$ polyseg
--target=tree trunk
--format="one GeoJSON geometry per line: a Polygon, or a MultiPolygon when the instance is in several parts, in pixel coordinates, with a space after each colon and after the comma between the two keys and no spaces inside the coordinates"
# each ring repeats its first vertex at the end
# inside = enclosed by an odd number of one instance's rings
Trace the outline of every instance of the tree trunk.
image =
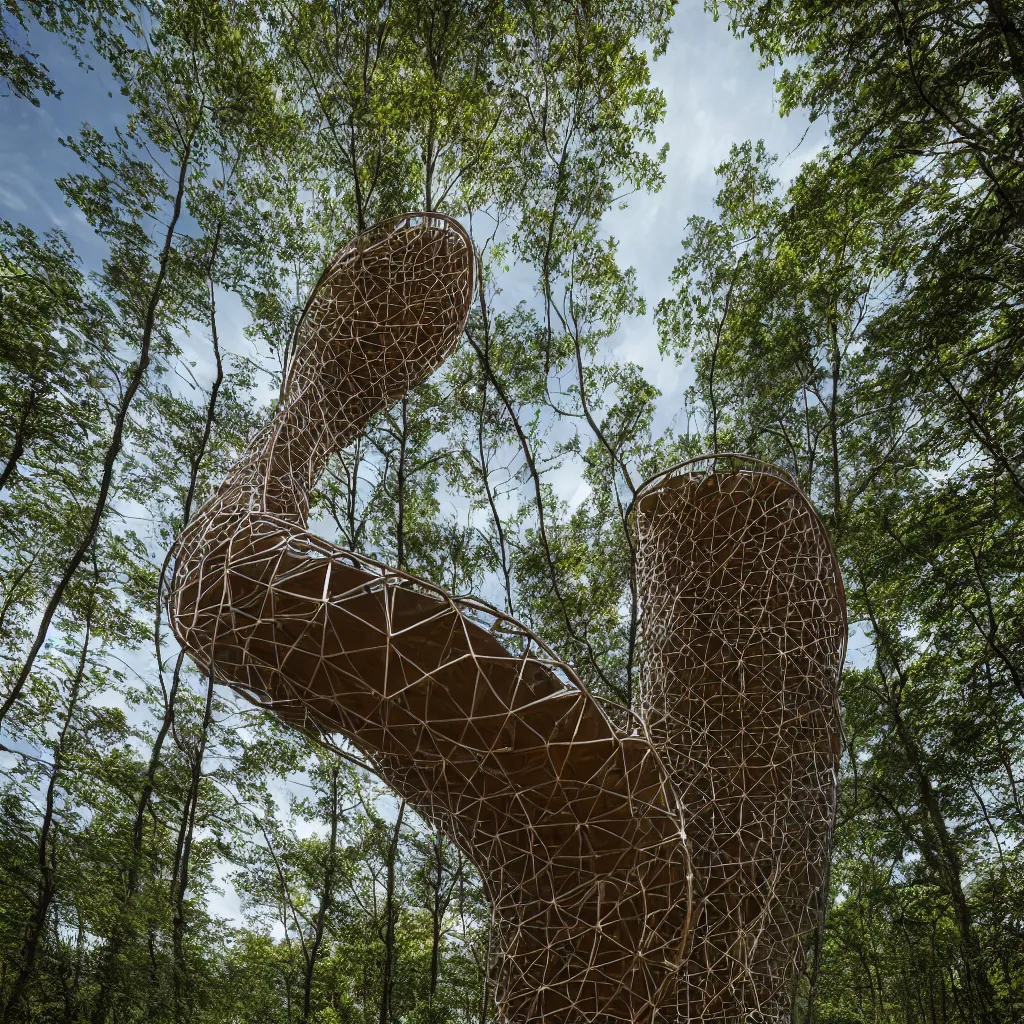
{"type": "Polygon", "coordinates": [[[445,909],[445,902],[442,895],[443,875],[444,841],[443,834],[437,830],[434,835],[432,849],[436,872],[433,882],[433,895],[431,911],[432,922],[432,935],[428,1010],[432,1010],[433,1002],[438,984],[440,965],[440,947],[442,931],[442,920],[445,909]]]}
{"type": "MultiPolygon", "coordinates": [[[[182,650],[176,658],[169,689],[165,693],[163,717],[152,747],[146,775],[135,810],[125,889],[98,971],[99,985],[91,1016],[91,1024],[105,1024],[109,1013],[115,978],[117,960],[128,936],[127,913],[140,885],[144,825],[161,760],[163,745],[173,724],[185,655],[182,650]]],[[[182,530],[190,522],[202,461],[206,454],[216,418],[219,395],[224,379],[223,361],[219,344],[213,275],[223,225],[218,220],[207,270],[210,281],[211,337],[215,359],[216,372],[207,403],[202,436],[189,465],[189,480],[182,506],[182,530]]],[[[163,687],[160,649],[161,607],[164,586],[172,554],[170,549],[164,559],[158,581],[154,641],[157,651],[158,669],[163,687]]]]}
{"type": "Polygon", "coordinates": [[[3,1012],[3,1024],[12,1020],[23,998],[27,984],[33,972],[39,945],[45,930],[49,909],[56,892],[56,851],[53,840],[55,802],[58,781],[61,773],[68,738],[71,731],[86,669],[91,633],[92,600],[86,617],[83,643],[69,693],[67,711],[55,749],[46,791],[43,816],[37,848],[37,863],[39,870],[39,883],[33,902],[34,909],[25,934],[18,970],[13,980],[3,1012]]]}
{"type": "Polygon", "coordinates": [[[336,764],[332,767],[331,778],[331,822],[327,861],[325,867],[323,888],[314,924],[313,939],[306,957],[303,1002],[303,1021],[307,1024],[310,1019],[312,987],[315,968],[322,945],[327,916],[332,905],[339,818],[338,780],[339,776],[339,768],[336,764]]]}
{"type": "Polygon", "coordinates": [[[395,960],[396,886],[396,865],[400,833],[407,802],[403,799],[400,804],[391,842],[388,852],[387,869],[387,881],[385,905],[385,953],[381,998],[379,1012],[379,1024],[390,1024],[391,1016],[391,1000],[394,981],[395,960]]]}
{"type": "Polygon", "coordinates": [[[13,474],[25,450],[25,444],[27,421],[36,401],[36,394],[32,391],[19,419],[18,425],[11,452],[3,468],[0,472],[0,491],[4,490],[13,474]]]}
{"type": "Polygon", "coordinates": [[[179,830],[171,881],[173,971],[175,1018],[176,1024],[181,1024],[185,1017],[186,973],[184,942],[186,927],[184,912],[184,901],[188,886],[190,862],[203,761],[211,722],[214,687],[214,677],[211,671],[208,680],[201,731],[196,747],[193,752],[189,786],[179,830]]]}
{"type": "Polygon", "coordinates": [[[406,466],[408,450],[408,399],[403,395],[401,402],[401,426],[399,456],[397,472],[397,510],[396,533],[396,564],[399,569],[406,569],[405,530],[406,475],[406,466]]]}
{"type": "Polygon", "coordinates": [[[489,983],[490,975],[489,971],[490,961],[491,933],[492,922],[489,918],[488,925],[483,976],[483,981],[480,1012],[480,1024],[486,1024],[487,1020],[490,1000],[490,992],[489,983]]]}

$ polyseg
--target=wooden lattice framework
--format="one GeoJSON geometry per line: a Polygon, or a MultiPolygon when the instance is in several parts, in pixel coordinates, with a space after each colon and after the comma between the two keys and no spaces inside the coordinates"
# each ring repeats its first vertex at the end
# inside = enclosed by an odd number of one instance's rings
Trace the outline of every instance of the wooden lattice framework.
{"type": "Polygon", "coordinates": [[[846,645],[845,600],[836,556],[823,524],[790,475],[773,466],[739,455],[721,455],[689,461],[660,474],[641,487],[633,505],[643,644],[638,709],[682,799],[695,880],[693,934],[679,989],[678,1019],[723,1022],[790,1020],[789,984],[801,964],[802,939],[822,921],[835,812],[839,740],[838,681],[846,645]]]}
{"type": "Polygon", "coordinates": [[[528,628],[481,602],[452,596],[429,583],[328,543],[307,530],[310,493],[331,454],[355,440],[371,416],[439,368],[461,336],[472,298],[474,254],[468,235],[450,218],[433,213],[397,217],[362,234],[337,254],[314,289],[298,330],[276,416],[250,443],[224,483],[177,540],[169,619],[183,647],[203,670],[311,734],[343,734],[418,811],[455,838],[479,870],[492,906],[495,998],[502,1020],[521,1022],[751,1021],[785,1016],[786,988],[799,962],[802,939],[819,919],[834,813],[837,732],[836,687],[846,631],[841,584],[828,538],[806,499],[781,471],[734,458],[679,467],[644,486],[634,504],[645,662],[640,717],[599,699],[528,628]]]}

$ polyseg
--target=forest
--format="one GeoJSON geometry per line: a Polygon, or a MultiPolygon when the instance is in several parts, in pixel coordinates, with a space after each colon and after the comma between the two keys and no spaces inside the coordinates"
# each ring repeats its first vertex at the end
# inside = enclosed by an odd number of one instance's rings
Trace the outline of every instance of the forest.
{"type": "Polygon", "coordinates": [[[0,1023],[5,1024],[459,1024],[492,1020],[487,904],[475,871],[453,843],[393,796],[345,743],[321,745],[201,675],[178,648],[165,622],[171,544],[277,401],[288,346],[309,290],[333,252],[357,231],[406,209],[442,210],[471,231],[479,262],[472,313],[456,355],[332,462],[315,498],[315,528],[327,538],[461,594],[478,594],[543,637],[595,692],[630,705],[638,670],[635,557],[628,515],[632,495],[654,471],[703,452],[746,452],[786,467],[815,502],[838,550],[849,607],[852,653],[842,677],[843,738],[838,819],[826,925],[810,938],[791,1006],[793,1024],[1011,1024],[1024,1018],[1024,343],[1024,3],[1014,0],[707,0],[704,17],[748,46],[774,76],[777,112],[824,126],[824,144],[796,167],[753,137],[723,143],[713,216],[690,215],[658,292],[645,298],[608,225],[611,212],[666,185],[665,123],[675,116],[651,71],[677,51],[669,0],[1,0],[0,110],[68,104],[74,74],[107,77],[120,92],[121,123],[89,123],[58,141],[70,158],[56,186],[90,245],[0,208],[0,1023]],[[683,374],[685,393],[669,393],[611,343],[639,315],[656,327],[661,358],[683,374]],[[567,472],[587,488],[575,504],[555,484],[567,472]]]}

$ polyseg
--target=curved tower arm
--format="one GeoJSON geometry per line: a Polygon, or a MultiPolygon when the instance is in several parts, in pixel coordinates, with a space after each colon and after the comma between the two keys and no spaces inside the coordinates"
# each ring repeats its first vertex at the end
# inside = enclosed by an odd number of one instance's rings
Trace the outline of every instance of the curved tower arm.
{"type": "Polygon", "coordinates": [[[803,940],[822,922],[836,808],[839,737],[838,682],[846,645],[846,605],[837,560],[823,523],[791,477],[778,468],[741,455],[720,455],[689,461],[659,474],[638,490],[633,509],[641,600],[641,675],[638,707],[684,801],[695,880],[693,940],[678,993],[678,1019],[703,1022],[790,1021],[791,985],[803,960],[803,940]]]}
{"type": "Polygon", "coordinates": [[[437,368],[461,336],[472,292],[473,249],[460,226],[438,214],[399,217],[354,240],[330,265],[305,312],[277,416],[253,439],[224,483],[178,540],[169,617],[177,637],[196,662],[244,693],[256,693],[286,720],[311,730],[342,731],[416,809],[451,833],[479,868],[493,906],[497,953],[496,1000],[507,1020],[558,1022],[650,1021],[675,987],[686,944],[690,878],[680,806],[661,759],[644,734],[620,734],[568,667],[555,660],[526,628],[476,602],[460,601],[420,580],[342,550],[307,532],[309,494],[330,453],[354,438],[372,414],[437,368]]]}

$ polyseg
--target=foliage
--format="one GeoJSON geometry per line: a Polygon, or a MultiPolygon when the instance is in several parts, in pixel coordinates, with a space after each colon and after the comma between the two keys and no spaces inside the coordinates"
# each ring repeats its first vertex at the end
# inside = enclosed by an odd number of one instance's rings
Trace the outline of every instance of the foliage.
{"type": "Polygon", "coordinates": [[[712,2],[776,73],[782,108],[828,119],[830,144],[783,183],[764,145],[740,141],[722,165],[715,215],[691,218],[657,318],[665,360],[678,360],[694,382],[681,403],[615,355],[615,332],[646,303],[603,223],[608,210],[663,183],[665,101],[650,79],[650,61],[666,51],[671,5],[654,0],[546,1],[202,0],[49,4],[3,0],[0,42],[3,103],[56,104],[69,83],[32,52],[42,38],[111,76],[121,89],[119,129],[103,134],[90,124],[63,141],[73,167],[58,186],[103,250],[103,261],[84,267],[67,235],[0,222],[0,1017],[6,1022],[484,1022],[489,1012],[487,906],[474,872],[448,840],[385,791],[345,745],[328,752],[195,673],[168,635],[161,603],[175,537],[273,404],[303,301],[329,255],[357,229],[410,207],[442,208],[470,226],[481,262],[465,343],[439,375],[373,423],[365,437],[333,460],[316,496],[316,528],[340,543],[463,593],[482,594],[538,632],[602,695],[630,705],[636,683],[638,606],[628,505],[644,476],[704,449],[751,451],[793,470],[827,519],[847,578],[853,655],[842,685],[845,738],[831,912],[794,991],[794,1021],[1008,1022],[1022,1016],[1024,885],[1020,864],[1024,678],[1019,525],[1024,498],[1020,228],[1024,12],[1011,1],[712,2]],[[682,405],[686,424],[657,429],[667,404],[682,405]]]}

